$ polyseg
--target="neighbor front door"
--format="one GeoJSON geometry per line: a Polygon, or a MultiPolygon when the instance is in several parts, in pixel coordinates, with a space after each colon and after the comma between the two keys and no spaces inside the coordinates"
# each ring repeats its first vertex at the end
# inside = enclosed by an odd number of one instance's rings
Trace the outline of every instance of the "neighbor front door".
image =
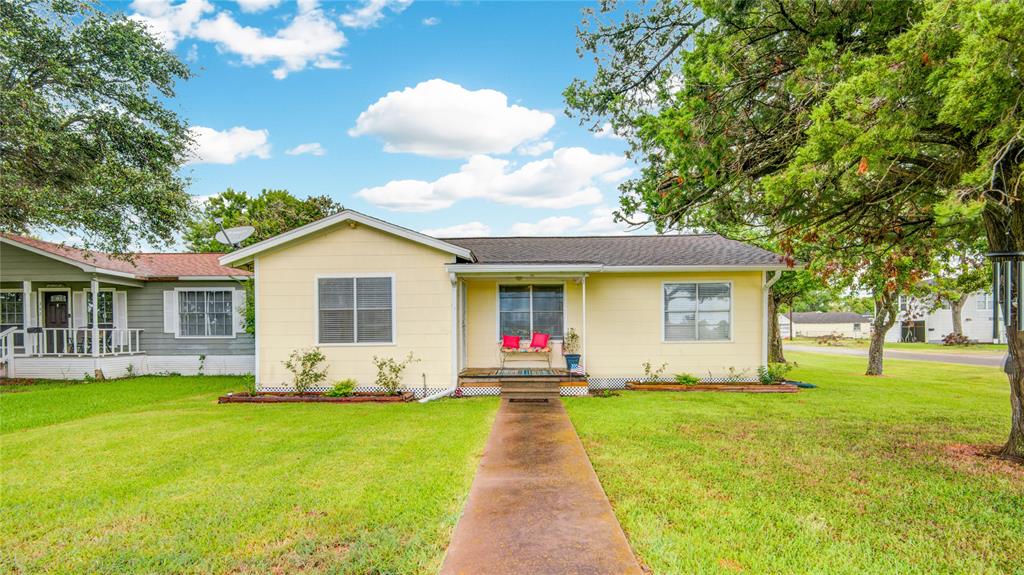
{"type": "Polygon", "coordinates": [[[67,292],[43,292],[43,305],[44,327],[47,328],[45,335],[45,353],[65,353],[69,351],[68,344],[70,334],[65,331],[69,326],[69,296],[67,292]]]}

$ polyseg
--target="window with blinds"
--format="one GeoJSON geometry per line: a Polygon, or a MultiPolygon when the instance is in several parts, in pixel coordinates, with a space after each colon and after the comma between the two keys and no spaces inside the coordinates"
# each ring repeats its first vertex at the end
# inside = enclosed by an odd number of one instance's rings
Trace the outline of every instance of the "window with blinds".
{"type": "Polygon", "coordinates": [[[391,277],[318,278],[318,299],[319,343],[349,343],[393,343],[393,286],[391,277]]]}
{"type": "Polygon", "coordinates": [[[562,285],[499,285],[499,335],[516,335],[529,338],[534,333],[547,333],[554,339],[562,339],[564,332],[564,291],[562,285]]]}
{"type": "Polygon", "coordinates": [[[731,286],[727,283],[666,283],[664,287],[664,341],[728,341],[731,337],[731,286]]]}

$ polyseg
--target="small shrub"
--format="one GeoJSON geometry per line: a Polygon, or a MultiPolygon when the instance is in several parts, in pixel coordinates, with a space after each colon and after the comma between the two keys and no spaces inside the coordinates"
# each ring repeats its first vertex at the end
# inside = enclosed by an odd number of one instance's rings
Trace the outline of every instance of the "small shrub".
{"type": "Polygon", "coordinates": [[[728,369],[728,374],[725,376],[726,382],[731,384],[736,383],[743,382],[746,378],[747,370],[740,370],[733,366],[729,366],[728,369]]]}
{"type": "Polygon", "coordinates": [[[594,392],[593,397],[606,398],[616,397],[620,395],[619,393],[614,391],[611,389],[602,389],[594,392]]]}
{"type": "Polygon", "coordinates": [[[358,383],[353,379],[345,379],[336,382],[332,388],[324,393],[325,396],[332,397],[348,397],[354,395],[354,389],[358,383]]]}
{"type": "Polygon", "coordinates": [[[962,334],[950,333],[943,337],[942,343],[946,346],[968,346],[972,345],[972,341],[966,336],[962,334]]]}
{"type": "Polygon", "coordinates": [[[300,394],[306,393],[310,388],[326,380],[326,368],[320,368],[320,364],[324,362],[326,358],[318,347],[314,347],[307,350],[294,350],[284,364],[287,369],[292,372],[295,391],[300,394]]]}
{"type": "Polygon", "coordinates": [[[675,379],[678,384],[685,385],[695,385],[700,382],[700,378],[687,373],[675,374],[675,379]]]}
{"type": "Polygon", "coordinates": [[[658,369],[654,369],[650,361],[645,361],[642,365],[646,382],[655,382],[660,380],[664,372],[667,368],[667,363],[663,363],[658,369]]]}
{"type": "Polygon", "coordinates": [[[124,378],[132,378],[137,376],[135,371],[134,364],[130,363],[125,367],[124,378]]]}
{"type": "Polygon", "coordinates": [[[785,380],[785,377],[792,368],[791,366],[785,363],[771,363],[766,366],[760,366],[757,371],[760,383],[767,385],[780,383],[785,380]]]}
{"type": "Polygon", "coordinates": [[[405,359],[400,361],[393,358],[373,356],[373,362],[378,371],[376,385],[384,389],[385,394],[390,395],[395,395],[402,382],[403,373],[408,366],[421,360],[415,358],[413,353],[409,352],[405,359]]]}
{"type": "Polygon", "coordinates": [[[257,391],[256,380],[255,375],[250,374],[243,377],[243,385],[245,393],[251,395],[255,395],[257,391]]]}
{"type": "Polygon", "coordinates": [[[199,362],[197,374],[199,376],[204,376],[204,371],[206,358],[206,354],[201,354],[197,357],[199,362]]]}

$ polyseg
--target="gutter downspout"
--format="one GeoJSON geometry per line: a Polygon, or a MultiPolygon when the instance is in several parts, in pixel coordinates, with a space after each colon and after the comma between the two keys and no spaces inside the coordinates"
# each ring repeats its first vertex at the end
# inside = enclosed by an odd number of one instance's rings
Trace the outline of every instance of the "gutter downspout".
{"type": "Polygon", "coordinates": [[[763,335],[764,337],[762,349],[762,365],[767,366],[769,353],[768,354],[770,337],[768,332],[769,328],[768,305],[769,291],[772,285],[778,281],[781,277],[782,272],[776,269],[769,278],[768,271],[764,272],[763,299],[763,335]]]}
{"type": "Polygon", "coordinates": [[[451,375],[450,387],[443,390],[420,399],[418,403],[425,403],[448,396],[455,392],[458,386],[459,342],[458,278],[456,273],[452,272],[449,275],[451,287],[451,375]]]}

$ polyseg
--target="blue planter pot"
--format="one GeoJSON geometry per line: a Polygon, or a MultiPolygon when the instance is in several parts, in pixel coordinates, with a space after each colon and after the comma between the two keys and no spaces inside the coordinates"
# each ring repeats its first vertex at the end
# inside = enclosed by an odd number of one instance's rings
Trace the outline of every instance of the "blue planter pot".
{"type": "Polygon", "coordinates": [[[564,357],[566,361],[567,369],[571,371],[579,366],[581,359],[581,354],[565,354],[564,357]]]}

